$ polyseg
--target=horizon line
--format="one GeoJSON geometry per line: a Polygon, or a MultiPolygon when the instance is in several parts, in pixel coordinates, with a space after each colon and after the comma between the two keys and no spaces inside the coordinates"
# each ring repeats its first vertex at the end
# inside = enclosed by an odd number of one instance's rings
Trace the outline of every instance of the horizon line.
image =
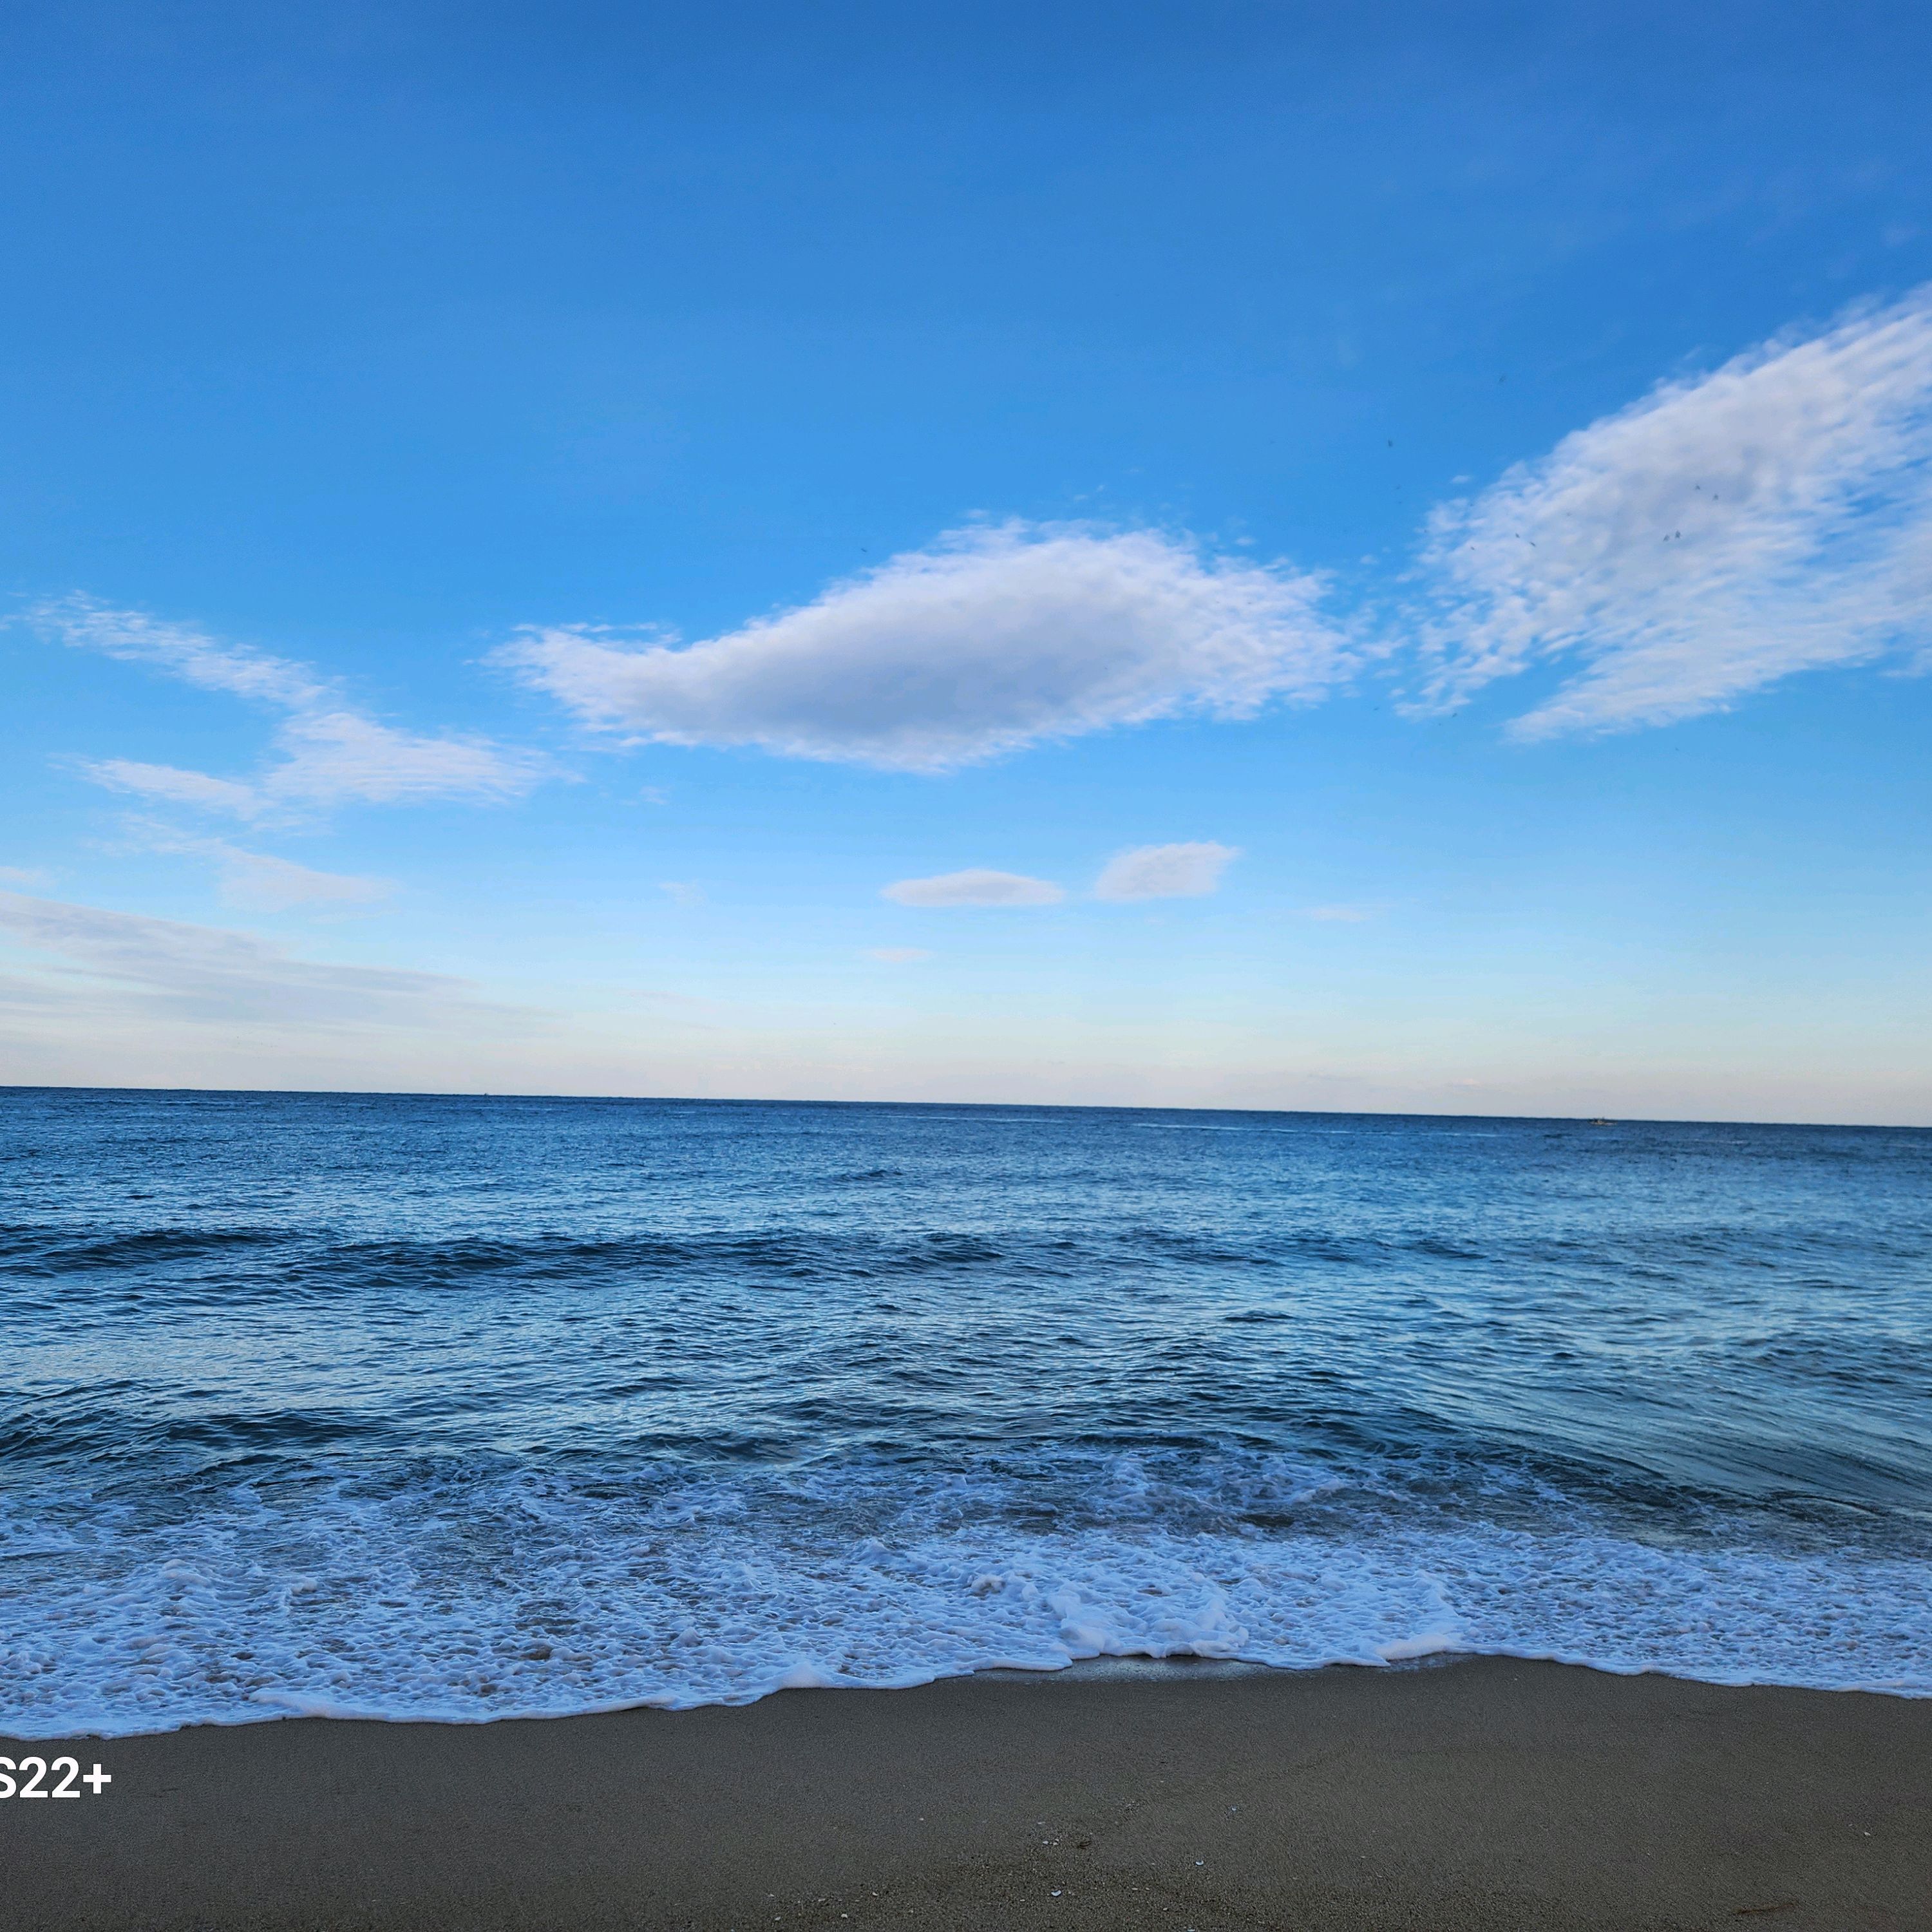
{"type": "Polygon", "coordinates": [[[1598,1126],[1755,1127],[1888,1133],[1932,1133],[1932,1124],[1853,1121],[1722,1119],[1705,1117],[1619,1116],[1242,1106],[1118,1102],[808,1098],[752,1095],[606,1094],[478,1090],[216,1087],[28,1082],[0,1079],[0,1094],[28,1094],[290,1098],[328,1098],[430,1101],[496,1100],[610,1105],[972,1109],[999,1112],[1235,1114],[1274,1118],[1380,1120],[1482,1120],[1598,1126]]]}

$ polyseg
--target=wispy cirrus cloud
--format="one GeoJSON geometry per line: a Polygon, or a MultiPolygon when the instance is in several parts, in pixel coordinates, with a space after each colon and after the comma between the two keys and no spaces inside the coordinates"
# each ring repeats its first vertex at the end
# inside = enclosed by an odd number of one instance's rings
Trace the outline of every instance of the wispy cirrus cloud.
{"type": "Polygon", "coordinates": [[[1135,848],[1117,854],[1102,870],[1094,888],[1094,897],[1104,900],[1127,902],[1178,897],[1206,896],[1215,892],[1228,866],[1239,855],[1239,848],[1210,842],[1166,844],[1135,848]]]}
{"type": "Polygon", "coordinates": [[[28,614],[28,620],[70,647],[92,650],[121,660],[146,664],[203,688],[219,691],[296,712],[326,708],[332,700],[332,688],[307,667],[250,648],[223,643],[193,626],[161,620],[146,612],[112,608],[93,598],[74,596],[42,602],[28,614]]]}
{"type": "Polygon", "coordinates": [[[115,610],[82,597],[44,603],[28,614],[29,622],[66,645],[149,666],[199,687],[267,704],[288,714],[275,733],[276,758],[245,779],[116,758],[84,761],[81,769],[103,786],[146,799],[253,820],[355,802],[392,803],[456,799],[488,802],[526,794],[547,775],[543,760],[476,736],[419,734],[395,729],[357,710],[308,667],[241,646],[221,643],[192,626],[164,622],[143,612],[115,610]]]}
{"type": "Polygon", "coordinates": [[[263,774],[259,788],[268,798],[324,807],[354,801],[387,804],[448,799],[488,802],[523,796],[539,783],[547,772],[542,760],[477,737],[424,735],[398,730],[350,710],[308,713],[290,721],[278,735],[286,757],[263,774]]]}
{"type": "Polygon", "coordinates": [[[161,803],[176,804],[224,812],[243,818],[256,818],[265,807],[262,796],[257,786],[181,768],[120,759],[83,761],[81,769],[94,782],[106,788],[161,803]]]}
{"type": "Polygon", "coordinates": [[[1318,610],[1322,583],[1314,574],[1214,556],[1193,541],[1147,530],[1122,532],[1017,522],[951,532],[928,548],[901,554],[865,575],[831,586],[810,603],[687,645],[667,634],[564,626],[529,629],[500,655],[588,724],[681,746],[754,746],[788,755],[930,772],[953,769],[1030,744],[1183,714],[1249,716],[1272,698],[1313,699],[1350,674],[1359,656],[1343,631],[1318,610]]]}
{"type": "Polygon", "coordinates": [[[69,1011],[247,1025],[437,1028],[514,1017],[515,1010],[486,1004],[469,982],[443,974],[304,960],[249,934],[0,891],[0,932],[14,945],[58,962],[38,978],[12,974],[0,980],[0,998],[18,1005],[42,1005],[55,998],[69,1011]]]}
{"type": "Polygon", "coordinates": [[[1065,898],[1064,889],[1052,881],[988,868],[970,868],[947,874],[897,881],[881,889],[881,896],[900,904],[921,908],[994,907],[1010,908],[1040,906],[1058,903],[1065,898]]]}
{"type": "Polygon", "coordinates": [[[183,836],[159,826],[143,828],[140,843],[146,850],[200,858],[212,862],[218,874],[222,897],[230,904],[260,910],[274,910],[374,904],[392,896],[397,889],[394,881],[384,878],[328,872],[269,854],[249,850],[221,839],[183,836]]]}
{"type": "Polygon", "coordinates": [[[1429,702],[1446,704],[1542,664],[1570,668],[1570,679],[1514,723],[1526,739],[1664,723],[1710,711],[1799,671],[1864,662],[1932,644],[1932,291],[1889,307],[1859,309],[1819,334],[1779,337],[1699,376],[1666,382],[1643,399],[1566,437],[1546,457],[1510,470],[1492,488],[1435,512],[1421,561],[1432,602],[1417,627],[1429,702]]]}

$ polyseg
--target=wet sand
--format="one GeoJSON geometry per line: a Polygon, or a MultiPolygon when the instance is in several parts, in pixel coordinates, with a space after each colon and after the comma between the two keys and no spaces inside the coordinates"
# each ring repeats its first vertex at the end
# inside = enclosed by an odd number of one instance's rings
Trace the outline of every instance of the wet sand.
{"type": "MultiPolygon", "coordinates": [[[[788,1692],[752,1706],[459,1726],[300,1720],[75,1744],[70,1754],[112,1775],[105,1794],[74,1802],[0,1802],[0,1917],[12,1932],[103,1927],[142,1932],[352,1928],[360,1932],[562,1932],[562,1928],[956,1928],[1180,1932],[1263,1927],[1332,1932],[1776,1927],[1922,1932],[1932,1927],[1932,1701],[1694,1684],[1500,1660],[1461,1660],[1414,1668],[1288,1673],[1180,1665],[956,1681],[905,1692],[788,1692]]],[[[0,1756],[58,1756],[56,1746],[0,1742],[0,1756]]]]}

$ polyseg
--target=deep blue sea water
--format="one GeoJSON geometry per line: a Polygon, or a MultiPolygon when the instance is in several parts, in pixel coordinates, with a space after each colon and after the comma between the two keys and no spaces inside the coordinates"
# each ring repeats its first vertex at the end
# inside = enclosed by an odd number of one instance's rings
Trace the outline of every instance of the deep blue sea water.
{"type": "Polygon", "coordinates": [[[1932,1694],[1932,1132],[1117,1110],[56,1091],[0,1089],[0,1730],[126,1732],[308,1711],[454,1718],[748,1699],[790,1684],[902,1684],[992,1665],[1051,1667],[1100,1653],[1378,1663],[1454,1649],[1561,1657],[1614,1670],[1932,1694]]]}

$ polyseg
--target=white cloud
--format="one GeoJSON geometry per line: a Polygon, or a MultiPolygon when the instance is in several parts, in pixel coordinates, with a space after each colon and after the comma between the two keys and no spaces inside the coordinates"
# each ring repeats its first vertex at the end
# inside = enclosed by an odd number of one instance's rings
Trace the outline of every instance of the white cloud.
{"type": "Polygon", "coordinates": [[[1065,897],[1064,889],[1052,882],[1011,873],[982,868],[972,868],[941,875],[898,881],[882,888],[881,896],[904,905],[923,908],[1035,906],[1058,903],[1065,897]]]}
{"type": "MultiPolygon", "coordinates": [[[[1548,682],[1512,730],[1524,738],[1660,723],[1712,710],[1802,670],[1893,658],[1901,667],[1932,670],[1932,290],[1757,346],[1708,374],[1671,382],[1431,516],[1414,582],[1420,587],[1393,632],[1416,657],[1424,702],[1453,705],[1492,682],[1540,671],[1548,682]]],[[[566,627],[527,630],[502,654],[583,720],[634,736],[688,745],[753,745],[787,755],[940,772],[1030,744],[1164,717],[1247,717],[1272,700],[1317,700],[1382,648],[1323,610],[1324,580],[1280,563],[1259,566],[1172,534],[1018,522],[953,532],[790,609],[688,645],[670,634],[566,627]]],[[[29,614],[62,644],[152,668],[280,712],[270,759],[255,772],[231,776],[116,758],[82,767],[97,783],[154,801],[260,822],[352,802],[512,799],[548,775],[542,759],[480,737],[410,734],[368,717],[310,668],[150,616],[75,598],[29,614]]],[[[1175,846],[1120,855],[1094,888],[1103,899],[1211,892],[1226,848],[1175,846]]],[[[1064,896],[1050,882],[980,871],[889,886],[886,896],[916,905],[1042,905],[1064,896]]],[[[230,888],[256,902],[304,903],[292,875],[233,873],[230,888]]],[[[1305,916],[1344,921],[1363,909],[1319,907],[1305,916]]]]}
{"type": "Polygon", "coordinates": [[[352,802],[389,803],[448,799],[493,801],[525,794],[547,775],[542,760],[473,736],[421,735],[396,730],[354,710],[305,667],[242,647],[221,644],[194,629],[76,598],[42,604],[29,615],[38,627],[67,645],[150,664],[197,686],[268,704],[290,714],[275,733],[278,759],[248,782],[127,759],[98,760],[82,766],[88,777],[112,789],[248,819],[352,802]]]}
{"type": "Polygon", "coordinates": [[[1379,908],[1367,906],[1337,904],[1312,907],[1305,909],[1304,916],[1316,922],[1352,923],[1365,922],[1374,917],[1379,908]]]}
{"type": "Polygon", "coordinates": [[[41,883],[46,875],[38,869],[0,866],[0,882],[17,884],[32,884],[41,883]]]}
{"type": "Polygon", "coordinates": [[[864,576],[832,585],[812,603],[686,646],[661,632],[638,638],[591,628],[531,628],[501,655],[588,723],[684,745],[754,745],[790,755],[910,770],[944,771],[1042,740],[1189,713],[1246,717],[1274,698],[1315,698],[1348,673],[1356,654],[1341,632],[1318,611],[1322,580],[1305,573],[1211,556],[1192,542],[1145,530],[1108,534],[1080,526],[1016,524],[952,532],[929,548],[898,555],[864,576]]]}
{"type": "Polygon", "coordinates": [[[172,766],[113,759],[90,762],[82,766],[86,775],[103,786],[160,801],[223,811],[242,818],[254,818],[262,810],[265,802],[257,787],[172,766]]]}
{"type": "Polygon", "coordinates": [[[1239,849],[1210,842],[1169,844],[1136,848],[1117,854],[1104,868],[1094,888],[1096,898],[1115,901],[1141,901],[1160,898],[1208,896],[1216,890],[1225,868],[1239,854],[1239,849]]]}
{"type": "Polygon", "coordinates": [[[326,705],[331,698],[327,687],[306,667],[248,648],[222,644],[190,626],[166,622],[145,613],[112,609],[90,598],[77,596],[44,602],[28,613],[28,620],[70,647],[91,649],[120,659],[148,663],[195,685],[297,710],[326,705]]]}
{"type": "Polygon", "coordinates": [[[908,946],[889,946],[864,950],[864,956],[880,962],[892,964],[916,963],[930,959],[935,956],[928,949],[908,946]]]}
{"type": "Polygon", "coordinates": [[[1442,704],[1546,661],[1576,666],[1577,674],[1516,723],[1517,734],[1532,737],[1668,722],[1723,707],[1740,694],[1805,669],[1870,661],[1893,649],[1932,642],[1932,291],[1890,308],[1856,312],[1819,335],[1774,340],[1701,376],[1666,383],[1636,404],[1571,434],[1541,460],[1516,466],[1489,490],[1435,513],[1424,560],[1436,596],[1421,638],[1432,664],[1429,695],[1442,704]]]}
{"type": "Polygon", "coordinates": [[[334,874],[268,855],[250,852],[230,846],[218,854],[224,898],[237,904],[277,910],[308,905],[367,904],[391,896],[395,890],[394,881],[374,877],[334,874]]]}
{"type": "Polygon", "coordinates": [[[288,756],[263,775],[260,788],[270,797],[327,806],[350,801],[388,803],[447,798],[489,801],[520,796],[534,788],[544,775],[541,761],[527,754],[502,750],[479,738],[423,736],[398,730],[352,712],[338,710],[293,718],[278,735],[288,756]]]}
{"type": "Polygon", "coordinates": [[[142,843],[146,850],[209,859],[218,868],[224,899],[238,905],[276,911],[304,906],[368,904],[388,897],[396,890],[394,881],[375,878],[329,873],[270,855],[250,851],[219,839],[181,837],[157,826],[146,828],[142,843]]]}
{"type": "Polygon", "coordinates": [[[159,1018],[232,1024],[443,1028],[512,1011],[484,1005],[468,982],[441,974],[303,961],[248,934],[0,892],[0,930],[21,946],[63,960],[52,985],[13,978],[0,982],[0,996],[12,1004],[44,1003],[51,992],[76,1017],[86,1006],[123,1015],[130,1009],[159,1018]]]}
{"type": "Polygon", "coordinates": [[[660,881],[659,889],[677,904],[689,905],[704,903],[706,896],[703,886],[695,883],[683,881],[660,881]]]}

